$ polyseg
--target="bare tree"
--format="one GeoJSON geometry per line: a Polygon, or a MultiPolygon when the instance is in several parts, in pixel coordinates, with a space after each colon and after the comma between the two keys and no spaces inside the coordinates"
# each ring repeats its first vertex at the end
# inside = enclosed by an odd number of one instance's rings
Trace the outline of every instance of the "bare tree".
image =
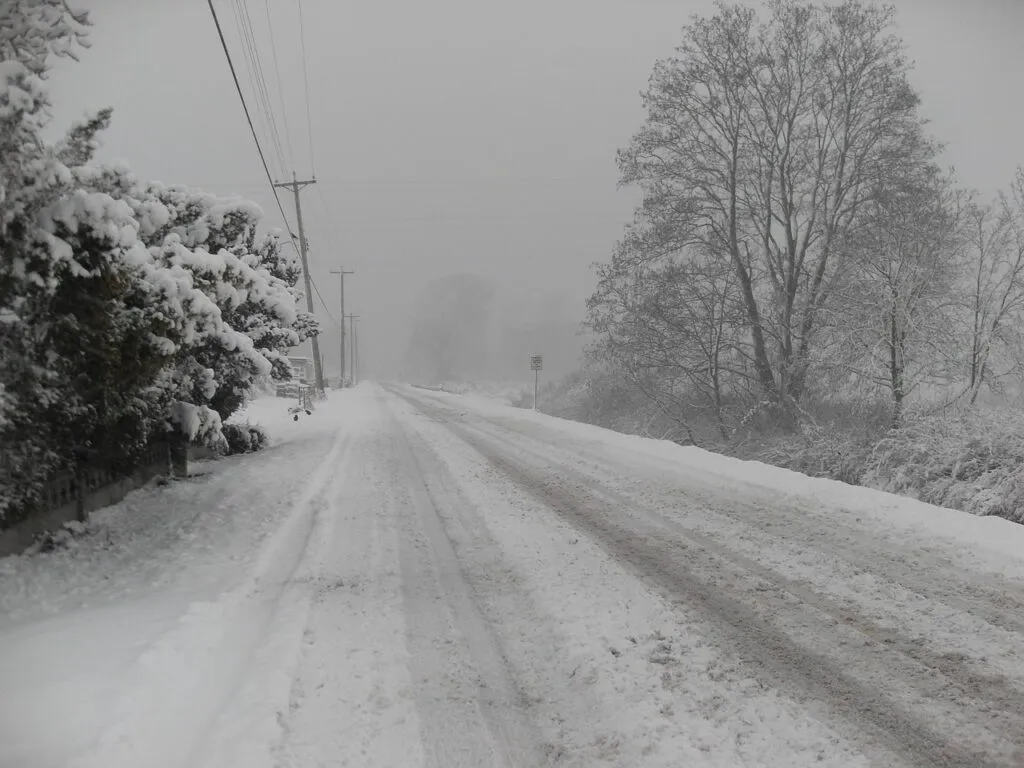
{"type": "Polygon", "coordinates": [[[965,217],[965,234],[963,294],[966,298],[967,331],[967,391],[970,404],[974,405],[983,387],[991,385],[1017,366],[1006,358],[1014,356],[1018,332],[1024,309],[1024,169],[1018,169],[1010,191],[1001,195],[996,204],[987,205],[972,201],[965,217]]]}
{"type": "Polygon", "coordinates": [[[614,363],[632,382],[667,413],[676,416],[685,412],[709,411],[722,437],[728,436],[724,410],[731,381],[750,372],[735,363],[742,308],[737,296],[734,273],[718,260],[693,252],[662,251],[670,240],[665,234],[636,226],[620,244],[610,264],[600,266],[598,288],[588,302],[588,325],[600,339],[592,352],[614,363]]]}
{"type": "Polygon", "coordinates": [[[619,157],[623,183],[638,183],[645,189],[647,218],[669,222],[677,244],[708,254],[731,267],[744,310],[752,365],[762,392],[778,403],[794,402],[804,392],[820,311],[829,304],[844,274],[849,251],[838,247],[861,222],[863,207],[877,189],[913,155],[907,148],[923,146],[917,96],[907,81],[908,68],[899,39],[890,33],[894,11],[850,0],[832,8],[791,0],[776,0],[763,24],[752,9],[720,4],[716,16],[697,19],[687,27],[677,57],[657,63],[643,98],[648,114],[646,123],[619,157]]]}
{"type": "Polygon", "coordinates": [[[842,363],[867,380],[887,389],[892,403],[892,427],[901,426],[906,399],[926,381],[949,382],[956,374],[955,336],[955,286],[958,275],[958,195],[951,180],[933,168],[915,174],[899,185],[880,190],[866,207],[863,224],[858,230],[855,242],[847,245],[856,255],[856,269],[843,289],[845,333],[850,353],[842,363]]]}

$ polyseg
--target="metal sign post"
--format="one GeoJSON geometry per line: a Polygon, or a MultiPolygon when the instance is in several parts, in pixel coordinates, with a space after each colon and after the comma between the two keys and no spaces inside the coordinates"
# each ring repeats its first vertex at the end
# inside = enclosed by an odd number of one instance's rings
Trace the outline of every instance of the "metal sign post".
{"type": "Polygon", "coordinates": [[[531,358],[531,368],[535,374],[535,387],[533,407],[535,411],[537,410],[539,374],[543,367],[543,355],[533,355],[531,358]]]}

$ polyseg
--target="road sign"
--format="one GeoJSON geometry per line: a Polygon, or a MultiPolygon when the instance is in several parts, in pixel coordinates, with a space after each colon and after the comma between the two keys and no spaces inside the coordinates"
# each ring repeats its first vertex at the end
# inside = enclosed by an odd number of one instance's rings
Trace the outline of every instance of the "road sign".
{"type": "Polygon", "coordinates": [[[533,409],[537,411],[537,404],[539,384],[539,373],[542,369],[543,365],[543,355],[534,355],[530,357],[531,369],[535,374],[535,379],[534,398],[533,409]]]}

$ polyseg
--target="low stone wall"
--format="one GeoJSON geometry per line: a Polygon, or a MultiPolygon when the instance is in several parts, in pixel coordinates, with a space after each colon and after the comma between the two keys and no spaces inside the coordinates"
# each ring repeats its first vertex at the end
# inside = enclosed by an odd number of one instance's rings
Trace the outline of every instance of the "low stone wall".
{"type": "Polygon", "coordinates": [[[147,450],[138,469],[129,476],[118,475],[105,468],[85,468],[77,473],[68,473],[53,478],[47,485],[46,497],[41,508],[22,521],[0,532],[0,557],[23,552],[34,543],[41,534],[61,528],[65,523],[77,520],[84,522],[92,511],[118,502],[128,494],[156,477],[170,475],[170,453],[167,444],[156,443],[147,450]]]}

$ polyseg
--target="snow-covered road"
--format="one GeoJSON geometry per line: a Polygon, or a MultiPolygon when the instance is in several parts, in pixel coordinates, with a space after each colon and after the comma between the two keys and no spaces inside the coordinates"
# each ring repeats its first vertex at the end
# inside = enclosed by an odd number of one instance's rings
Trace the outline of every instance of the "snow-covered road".
{"type": "Polygon", "coordinates": [[[142,492],[99,516],[94,533],[63,552],[0,562],[0,766],[267,766],[432,766],[1019,766],[1024,765],[1024,528],[658,442],[629,437],[479,400],[409,388],[365,386],[334,394],[308,421],[278,423],[280,442],[262,454],[211,463],[205,477],[142,492]]]}

